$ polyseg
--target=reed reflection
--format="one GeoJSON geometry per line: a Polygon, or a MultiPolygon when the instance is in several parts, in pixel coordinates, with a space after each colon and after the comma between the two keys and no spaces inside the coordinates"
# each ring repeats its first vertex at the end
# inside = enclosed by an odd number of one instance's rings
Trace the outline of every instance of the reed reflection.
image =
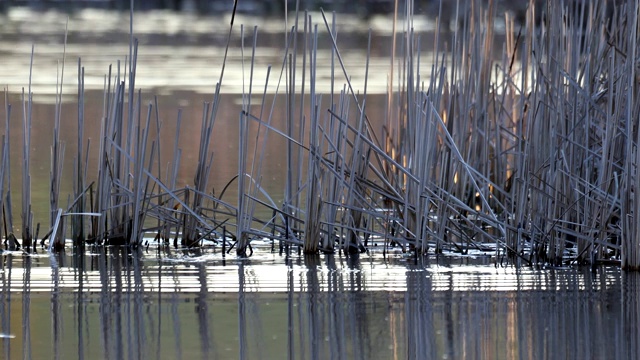
{"type": "Polygon", "coordinates": [[[0,352],[5,359],[95,359],[224,359],[228,358],[251,359],[333,359],[446,358],[538,359],[551,357],[572,359],[601,358],[631,359],[640,351],[638,287],[640,283],[639,275],[562,269],[537,272],[529,268],[484,267],[481,274],[472,275],[461,273],[462,266],[445,262],[435,264],[421,259],[410,259],[405,263],[402,281],[407,291],[369,291],[370,287],[385,288],[370,277],[370,271],[398,265],[371,262],[367,257],[307,256],[292,258],[269,269],[256,260],[229,260],[227,267],[203,261],[178,265],[152,261],[123,249],[105,248],[74,260],[75,254],[59,255],[50,259],[50,290],[43,291],[36,275],[41,258],[4,254],[0,276],[0,352]],[[514,271],[518,286],[508,291],[482,290],[482,276],[514,271]],[[279,277],[286,281],[286,291],[260,291],[279,277]],[[237,291],[215,292],[219,281],[237,281],[237,291]],[[274,272],[271,279],[258,275],[257,271],[278,270],[284,265],[286,272],[274,272]],[[228,271],[233,273],[234,279],[215,277],[228,271]],[[450,285],[442,291],[442,282],[450,285]],[[15,282],[21,280],[18,292],[15,282]],[[459,290],[461,282],[467,290],[459,290]]]}
{"type": "Polygon", "coordinates": [[[347,359],[344,329],[344,313],[340,309],[340,301],[343,288],[342,273],[336,265],[336,260],[334,255],[325,256],[325,265],[327,269],[328,297],[328,310],[329,314],[328,325],[329,341],[335,345],[331,347],[329,354],[332,359],[347,359]]]}
{"type": "Polygon", "coordinates": [[[211,350],[211,341],[212,337],[210,333],[210,322],[208,294],[207,277],[206,265],[202,263],[194,265],[197,267],[198,279],[200,287],[200,290],[197,294],[195,299],[197,316],[198,332],[200,338],[201,354],[201,359],[209,359],[211,350]]]}
{"type": "Polygon", "coordinates": [[[52,341],[53,347],[53,356],[56,360],[60,359],[61,350],[62,328],[61,302],[60,299],[61,295],[60,284],[60,273],[59,275],[60,266],[64,266],[65,257],[63,251],[55,255],[52,255],[51,278],[52,283],[51,302],[51,323],[53,339],[52,341]]]}
{"type": "Polygon", "coordinates": [[[31,258],[28,257],[23,258],[25,271],[23,281],[22,312],[22,334],[23,342],[22,347],[23,359],[31,359],[31,324],[29,320],[30,306],[31,299],[30,294],[31,268],[31,258]]]}
{"type": "MultiPolygon", "coordinates": [[[[424,258],[418,257],[415,262],[408,266],[406,274],[406,279],[408,292],[405,296],[404,307],[404,315],[406,320],[407,348],[407,354],[406,358],[413,359],[436,358],[437,354],[436,348],[434,342],[436,338],[435,331],[434,321],[432,317],[434,310],[432,306],[431,280],[426,270],[423,262],[424,258]]],[[[444,353],[450,357],[449,350],[444,353]]]]}
{"type": "MultiPolygon", "coordinates": [[[[273,325],[269,321],[269,317],[263,322],[263,313],[266,309],[263,305],[262,297],[257,291],[261,285],[256,277],[253,265],[251,260],[244,259],[238,263],[238,278],[239,286],[237,302],[238,336],[238,355],[232,357],[240,359],[247,359],[262,358],[266,357],[266,337],[278,332],[273,330],[273,325]]],[[[280,358],[284,358],[284,351],[280,354],[280,358]]],[[[215,343],[221,344],[220,340],[215,343]]],[[[219,358],[224,358],[224,356],[219,356],[219,358]]],[[[265,305],[269,305],[268,301],[265,305]]]]}
{"type": "MultiPolygon", "coordinates": [[[[307,315],[308,321],[307,327],[308,331],[307,333],[309,346],[310,359],[320,359],[322,354],[321,349],[321,344],[323,337],[321,326],[322,322],[321,305],[319,299],[320,291],[320,282],[318,278],[318,273],[321,269],[319,256],[315,255],[304,255],[304,264],[306,268],[306,273],[308,290],[307,293],[308,297],[306,303],[299,307],[299,310],[307,315]]],[[[300,340],[301,345],[305,344],[304,336],[300,340]]],[[[304,346],[300,349],[304,352],[304,346]]],[[[304,317],[300,316],[301,320],[304,317]]]]}
{"type": "Polygon", "coordinates": [[[75,312],[77,324],[76,325],[78,342],[78,359],[85,359],[85,348],[84,350],[85,343],[84,336],[85,332],[84,330],[88,328],[88,324],[86,322],[86,307],[81,305],[86,301],[85,298],[84,286],[85,282],[84,270],[85,262],[84,263],[85,257],[80,255],[73,256],[73,267],[78,270],[76,274],[78,286],[78,290],[76,294],[76,300],[74,303],[75,312]]]}
{"type": "Polygon", "coordinates": [[[371,330],[368,319],[372,315],[367,292],[363,291],[364,283],[358,256],[353,256],[347,259],[348,271],[338,270],[335,255],[325,255],[323,260],[319,255],[305,255],[300,267],[289,264],[287,303],[288,335],[287,351],[289,359],[363,359],[376,358],[371,348],[371,330]],[[296,271],[302,272],[299,280],[294,276],[296,271]]]}
{"type": "Polygon", "coordinates": [[[2,316],[2,344],[4,348],[3,354],[5,359],[8,359],[11,351],[11,346],[10,337],[14,335],[11,334],[11,292],[7,290],[11,287],[11,278],[12,261],[9,260],[10,255],[4,258],[6,259],[2,263],[2,272],[3,288],[1,293],[0,291],[0,316],[2,316]]]}
{"type": "Polygon", "coordinates": [[[632,273],[622,273],[622,280],[621,304],[622,308],[622,320],[619,327],[616,331],[616,339],[615,354],[621,357],[626,357],[631,358],[640,353],[640,329],[638,325],[640,320],[640,303],[638,295],[640,287],[640,274],[634,272],[632,273]]]}

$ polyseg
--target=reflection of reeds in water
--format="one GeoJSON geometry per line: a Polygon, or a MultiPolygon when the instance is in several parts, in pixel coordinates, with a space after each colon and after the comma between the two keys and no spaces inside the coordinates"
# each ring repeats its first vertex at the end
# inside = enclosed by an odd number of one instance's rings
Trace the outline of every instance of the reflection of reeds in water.
{"type": "Polygon", "coordinates": [[[572,358],[632,358],[637,355],[639,330],[636,325],[640,316],[637,288],[639,275],[609,268],[593,273],[586,268],[539,272],[530,268],[510,267],[488,272],[484,269],[467,270],[453,265],[461,260],[437,259],[445,262],[437,267],[424,257],[410,264],[385,261],[373,262],[368,258],[310,255],[282,260],[285,264],[262,263],[258,260],[236,260],[225,266],[191,261],[181,264],[143,259],[132,255],[129,247],[93,247],[91,254],[57,254],[44,258],[5,254],[0,281],[0,352],[6,358],[104,358],[108,359],[143,358],[281,358],[286,351],[291,358],[381,359],[398,358],[464,358],[473,357],[539,359],[551,354],[572,358]],[[394,268],[398,276],[382,279],[371,272],[374,268],[383,273],[394,268]],[[267,268],[278,275],[264,276],[258,272],[267,268]],[[53,261],[51,268],[37,263],[45,259],[53,261]],[[279,291],[271,290],[275,281],[283,284],[279,291]],[[507,273],[512,287],[504,288],[507,273]],[[389,286],[404,290],[388,292],[389,286]],[[216,277],[223,272],[229,277],[216,277]]]}
{"type": "MultiPolygon", "coordinates": [[[[486,9],[479,1],[465,11],[456,30],[436,33],[432,59],[423,59],[422,35],[413,25],[413,7],[397,7],[394,29],[386,115],[367,112],[368,49],[361,70],[345,67],[334,17],[317,19],[295,8],[295,23],[287,32],[279,74],[272,76],[270,66],[260,106],[253,104],[258,29],[254,27],[248,75],[244,73],[243,103],[238,112],[238,175],[228,183],[237,182],[238,199],[228,200],[208,187],[209,177],[215,175],[211,143],[217,140],[214,126],[220,101],[224,67],[234,28],[232,15],[224,58],[212,102],[204,104],[197,167],[192,186],[176,187],[181,153],[176,134],[172,161],[164,166],[160,158],[161,113],[156,102],[144,107],[135,86],[137,49],[131,16],[129,58],[106,76],[97,181],[86,185],[87,155],[91,144],[83,139],[83,70],[78,62],[78,151],[75,156],[73,205],[60,213],[59,194],[64,146],[59,140],[60,94],[57,98],[52,150],[51,189],[51,242],[64,238],[65,218],[71,217],[71,233],[76,245],[86,240],[139,246],[148,234],[157,234],[156,239],[196,246],[205,240],[233,239],[238,255],[251,255],[251,240],[269,238],[302,247],[305,252],[364,251],[372,240],[419,253],[496,249],[527,262],[560,263],[568,257],[579,262],[620,261],[623,268],[640,269],[640,233],[636,214],[640,213],[638,164],[637,93],[637,4],[592,0],[585,6],[564,7],[551,0],[541,9],[531,0],[524,23],[517,25],[510,14],[505,15],[506,39],[499,57],[495,53],[496,3],[490,0],[486,9]],[[261,188],[265,142],[285,141],[288,147],[282,156],[287,165],[283,199],[274,199],[261,188]],[[319,71],[317,49],[320,41],[327,41],[331,49],[330,68],[331,92],[323,96],[316,89],[319,71]],[[286,103],[285,129],[277,128],[271,118],[276,102],[264,104],[268,83],[277,77],[276,97],[286,103]],[[351,83],[353,72],[364,72],[364,84],[351,83]],[[270,219],[258,218],[261,213],[274,214],[270,219]]],[[[24,115],[22,237],[26,246],[34,234],[30,209],[29,158],[31,91],[23,97],[24,115]]],[[[9,194],[8,129],[3,144],[2,176],[3,194],[9,194]]],[[[11,198],[2,195],[5,227],[11,228],[11,198]]],[[[241,26],[242,60],[245,64],[244,30],[241,26]]],[[[8,124],[11,112],[10,104],[5,105],[8,124]]]]}

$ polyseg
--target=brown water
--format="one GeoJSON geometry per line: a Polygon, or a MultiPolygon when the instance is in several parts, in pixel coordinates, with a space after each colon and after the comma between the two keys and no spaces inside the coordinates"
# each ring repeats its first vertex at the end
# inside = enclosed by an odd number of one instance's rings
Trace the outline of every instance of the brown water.
{"type": "Polygon", "coordinates": [[[335,256],[287,257],[262,251],[250,260],[224,259],[218,254],[163,253],[160,260],[154,250],[139,257],[112,249],[79,257],[3,255],[0,301],[0,353],[7,359],[153,359],[517,359],[634,359],[639,350],[640,305],[637,290],[638,274],[621,274],[617,268],[603,268],[594,273],[580,269],[539,270],[527,267],[497,266],[486,257],[428,258],[418,262],[396,254],[386,260],[379,254],[349,260],[335,256]]]}

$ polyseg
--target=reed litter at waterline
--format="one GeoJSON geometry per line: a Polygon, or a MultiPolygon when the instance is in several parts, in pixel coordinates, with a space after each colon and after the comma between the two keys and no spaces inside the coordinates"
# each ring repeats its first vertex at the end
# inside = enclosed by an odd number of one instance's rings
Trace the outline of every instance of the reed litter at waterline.
{"type": "MultiPolygon", "coordinates": [[[[311,14],[297,9],[286,20],[282,62],[268,67],[265,80],[254,76],[259,29],[248,32],[231,19],[225,47],[241,46],[244,80],[242,105],[237,109],[239,136],[237,174],[219,194],[208,184],[217,158],[211,149],[216,130],[227,51],[211,102],[203,104],[196,171],[191,186],[177,182],[182,152],[179,142],[181,111],[175,119],[177,130],[171,159],[160,159],[162,125],[175,120],[160,110],[157,101],[144,105],[135,85],[138,47],[131,10],[129,55],[105,75],[102,119],[84,117],[84,71],[78,59],[78,150],[74,157],[74,190],[65,209],[59,200],[64,147],[59,136],[61,84],[57,98],[51,158],[51,229],[46,235],[52,250],[64,246],[67,228],[76,247],[87,243],[140,245],[149,240],[199,247],[205,240],[219,243],[243,256],[250,255],[252,241],[268,239],[309,252],[362,252],[378,243],[385,253],[392,246],[419,254],[448,251],[465,253],[472,249],[511,255],[526,263],[547,263],[618,261],[624,269],[640,269],[640,220],[638,128],[638,2],[590,1],[582,4],[530,1],[524,21],[517,23],[511,13],[498,16],[497,2],[471,1],[452,28],[440,23],[434,35],[415,28],[413,2],[397,2],[389,58],[386,114],[367,112],[370,46],[361,68],[348,68],[343,60],[335,14],[311,14]],[[286,176],[282,198],[275,198],[263,187],[264,147],[267,142],[285,142],[286,176]],[[94,149],[82,132],[87,125],[101,126],[100,142],[94,149]],[[272,117],[278,100],[286,104],[285,128],[279,128],[272,117]],[[88,151],[99,151],[96,181],[90,182],[88,151]],[[433,57],[427,60],[421,47],[426,36],[433,36],[433,57]],[[319,43],[331,47],[330,59],[317,59],[319,43]],[[322,94],[317,83],[319,78],[330,78],[330,92],[322,94]],[[504,23],[505,43],[497,43],[496,27],[504,23]],[[271,104],[267,103],[267,84],[277,88],[271,104]],[[237,199],[223,197],[229,187],[237,187],[237,199]],[[363,83],[351,82],[355,72],[365,74],[363,83]],[[231,44],[239,27],[241,44],[231,44]],[[251,104],[256,94],[263,99],[259,105],[251,104]],[[266,86],[258,91],[258,80],[266,86]]],[[[24,148],[22,162],[22,237],[25,246],[34,236],[30,203],[29,160],[31,89],[23,97],[24,148]]],[[[3,237],[12,235],[8,124],[16,112],[5,99],[6,127],[2,148],[0,174],[3,237]]],[[[64,80],[64,54],[58,83],[64,80]]]]}

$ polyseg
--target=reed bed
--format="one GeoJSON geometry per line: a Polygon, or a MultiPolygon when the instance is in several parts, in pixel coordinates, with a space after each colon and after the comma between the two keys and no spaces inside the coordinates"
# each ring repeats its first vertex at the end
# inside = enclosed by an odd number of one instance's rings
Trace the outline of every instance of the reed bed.
{"type": "MultiPolygon", "coordinates": [[[[640,200],[638,102],[638,2],[588,1],[584,2],[530,1],[524,22],[517,23],[509,12],[499,17],[497,1],[470,1],[452,30],[444,22],[438,25],[432,59],[421,58],[424,34],[414,27],[412,2],[396,2],[385,114],[367,112],[368,47],[364,69],[348,69],[343,61],[334,14],[311,15],[296,7],[293,19],[287,18],[282,63],[269,69],[265,82],[278,84],[273,104],[265,104],[267,85],[260,106],[253,105],[255,61],[259,28],[248,37],[240,26],[243,64],[247,63],[242,107],[238,109],[238,173],[226,187],[238,185],[238,199],[222,199],[226,189],[217,195],[208,184],[215,158],[211,150],[224,75],[224,61],[211,103],[203,104],[197,169],[191,186],[178,187],[177,172],[182,154],[178,140],[182,113],[178,113],[172,160],[162,165],[158,142],[163,116],[156,102],[144,106],[135,85],[138,44],[133,31],[133,9],[130,24],[131,44],[128,58],[105,75],[103,119],[83,118],[83,68],[78,60],[78,149],[75,159],[73,200],[65,211],[60,205],[59,194],[64,146],[59,137],[60,99],[58,95],[51,155],[51,229],[47,235],[52,251],[64,246],[66,218],[70,218],[73,243],[123,244],[138,247],[151,239],[193,247],[208,239],[241,256],[250,256],[252,240],[272,239],[288,249],[295,245],[307,253],[343,251],[349,253],[367,251],[376,242],[385,254],[393,247],[416,253],[487,251],[531,264],[596,263],[613,260],[626,269],[640,269],[640,200]],[[275,199],[262,188],[265,144],[272,141],[286,141],[286,177],[282,199],[275,199]],[[101,122],[97,180],[87,185],[88,151],[94,151],[82,134],[87,121],[101,122]],[[331,44],[330,93],[320,94],[315,84],[320,75],[316,50],[321,39],[331,44]],[[277,99],[284,99],[286,106],[285,128],[275,127],[272,117],[277,99]],[[504,22],[506,36],[502,44],[496,42],[496,22],[504,22]],[[364,71],[363,84],[351,82],[352,71],[364,71]],[[255,215],[266,211],[274,216],[264,219],[255,215]]],[[[30,88],[23,98],[24,141],[22,198],[23,244],[28,247],[33,236],[33,220],[30,211],[29,155],[31,94],[30,88]]],[[[0,181],[4,228],[12,229],[9,162],[10,136],[7,125],[3,142],[0,181]]],[[[227,51],[235,29],[232,16],[227,39],[227,51]]],[[[8,125],[13,108],[4,100],[8,125]]],[[[63,84],[64,55],[59,80],[63,84]]]]}

